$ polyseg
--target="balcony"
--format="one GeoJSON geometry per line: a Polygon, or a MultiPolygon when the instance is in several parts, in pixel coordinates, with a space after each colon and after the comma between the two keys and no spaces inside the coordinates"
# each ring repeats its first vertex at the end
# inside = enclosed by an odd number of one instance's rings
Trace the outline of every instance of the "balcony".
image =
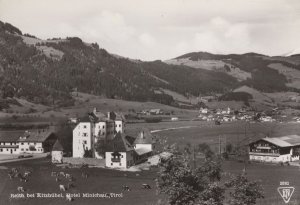
{"type": "Polygon", "coordinates": [[[269,153],[255,152],[249,152],[249,155],[266,156],[278,157],[281,155],[278,153],[269,153]]]}

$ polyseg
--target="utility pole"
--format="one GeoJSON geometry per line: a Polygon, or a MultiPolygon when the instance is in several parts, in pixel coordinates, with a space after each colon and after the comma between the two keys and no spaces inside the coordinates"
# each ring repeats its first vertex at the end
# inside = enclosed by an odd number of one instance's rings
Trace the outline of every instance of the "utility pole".
{"type": "Polygon", "coordinates": [[[219,154],[221,157],[221,137],[219,135],[219,154]]]}
{"type": "Polygon", "coordinates": [[[196,169],[196,158],[195,149],[195,145],[193,145],[193,161],[194,169],[196,169]]]}
{"type": "Polygon", "coordinates": [[[225,141],[224,145],[225,143],[224,152],[228,153],[227,152],[227,136],[225,134],[225,141]]]}

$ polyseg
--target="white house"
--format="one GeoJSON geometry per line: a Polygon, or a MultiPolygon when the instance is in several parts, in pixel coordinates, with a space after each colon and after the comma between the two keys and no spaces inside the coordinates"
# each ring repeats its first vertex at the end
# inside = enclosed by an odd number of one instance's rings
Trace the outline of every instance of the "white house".
{"type": "Polygon", "coordinates": [[[145,129],[140,132],[134,142],[134,148],[137,155],[136,160],[134,161],[138,162],[143,160],[146,159],[152,155],[155,148],[155,140],[153,136],[150,132],[149,130],[145,129]]]}
{"type": "Polygon", "coordinates": [[[250,160],[254,161],[271,162],[286,162],[299,160],[300,150],[300,136],[298,135],[290,135],[286,136],[273,138],[265,137],[249,144],[249,156],[250,160]]]}
{"type": "Polygon", "coordinates": [[[94,109],[94,111],[87,116],[80,120],[80,121],[74,129],[73,132],[73,158],[83,158],[85,150],[93,150],[94,156],[97,158],[102,158],[98,154],[94,149],[94,145],[99,140],[112,140],[117,132],[124,133],[125,122],[124,118],[120,118],[116,113],[110,112],[106,115],[94,109]]]}
{"type": "Polygon", "coordinates": [[[49,129],[46,129],[42,130],[20,131],[8,131],[0,132],[0,154],[19,154],[28,153],[32,154],[39,153],[50,152],[57,138],[55,134],[50,130],[49,129]]]}
{"type": "Polygon", "coordinates": [[[199,111],[199,112],[203,114],[207,114],[208,113],[208,109],[206,108],[201,107],[199,111]]]}
{"type": "Polygon", "coordinates": [[[148,130],[142,130],[135,139],[132,137],[124,135],[118,132],[114,139],[110,141],[107,147],[107,151],[105,153],[105,157],[106,167],[115,168],[126,168],[143,161],[147,159],[152,155],[155,148],[155,139],[148,130]]]}
{"type": "Polygon", "coordinates": [[[120,133],[116,134],[115,138],[111,140],[108,145],[107,150],[105,153],[105,161],[106,167],[117,168],[126,168],[131,166],[134,165],[135,161],[135,155],[134,148],[131,143],[127,140],[125,135],[120,133]]]}

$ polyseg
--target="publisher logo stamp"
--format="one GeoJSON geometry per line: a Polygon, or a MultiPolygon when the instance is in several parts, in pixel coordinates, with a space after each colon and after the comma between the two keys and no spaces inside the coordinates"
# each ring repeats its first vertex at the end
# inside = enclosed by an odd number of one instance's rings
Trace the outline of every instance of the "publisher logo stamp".
{"type": "Polygon", "coordinates": [[[283,199],[285,203],[288,203],[290,200],[294,192],[295,188],[291,186],[289,186],[289,182],[280,182],[280,187],[277,188],[278,191],[280,195],[283,199]]]}

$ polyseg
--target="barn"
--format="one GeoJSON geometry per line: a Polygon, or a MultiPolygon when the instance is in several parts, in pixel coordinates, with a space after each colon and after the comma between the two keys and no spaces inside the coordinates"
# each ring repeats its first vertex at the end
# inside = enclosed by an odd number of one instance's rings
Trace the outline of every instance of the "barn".
{"type": "Polygon", "coordinates": [[[249,158],[251,161],[272,162],[289,162],[299,160],[300,150],[300,136],[298,135],[287,135],[289,136],[275,137],[274,138],[266,137],[262,138],[256,141],[249,144],[249,158]]]}

